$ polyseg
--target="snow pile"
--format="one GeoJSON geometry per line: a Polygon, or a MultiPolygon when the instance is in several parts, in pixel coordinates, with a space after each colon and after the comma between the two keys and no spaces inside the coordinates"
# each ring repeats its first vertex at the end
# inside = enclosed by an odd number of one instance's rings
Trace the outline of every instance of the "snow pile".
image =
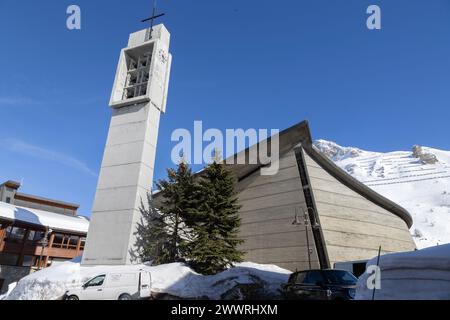
{"type": "Polygon", "coordinates": [[[21,279],[13,290],[6,298],[6,300],[51,300],[60,299],[68,289],[77,287],[83,284],[84,280],[88,280],[89,276],[87,274],[82,276],[79,263],[67,262],[59,265],[44,269],[29,275],[21,279]]]}
{"type": "Polygon", "coordinates": [[[340,167],[354,177],[382,195],[403,207],[412,215],[414,223],[411,232],[418,248],[424,248],[441,244],[450,243],[450,151],[443,151],[427,147],[414,146],[411,151],[401,151],[385,153],[370,152],[350,147],[342,147],[335,143],[323,140],[319,140],[314,143],[317,148],[331,159],[340,167]]]}
{"type": "MultiPolygon", "coordinates": [[[[444,245],[405,253],[397,253],[380,256],[381,282],[381,289],[375,291],[375,300],[450,300],[450,245],[444,245]]],[[[356,299],[361,300],[367,300],[372,299],[373,290],[368,289],[366,284],[369,275],[365,272],[358,281],[356,292],[356,299]]],[[[368,262],[368,265],[376,265],[377,257],[368,262]]]]}
{"type": "Polygon", "coordinates": [[[177,263],[152,267],[149,267],[152,277],[152,291],[157,292],[164,292],[175,296],[189,298],[207,297],[211,299],[220,299],[223,294],[240,284],[254,284],[255,280],[264,282],[264,289],[273,294],[277,294],[277,290],[280,289],[281,284],[286,283],[291,272],[274,265],[263,265],[249,262],[245,262],[216,275],[210,276],[204,276],[196,273],[191,269],[185,265],[177,263]]]}
{"type": "Polygon", "coordinates": [[[286,283],[291,272],[273,265],[262,265],[248,262],[238,264],[234,267],[216,275],[210,276],[204,276],[197,273],[184,264],[176,263],[157,266],[140,265],[132,266],[105,266],[85,267],[76,262],[67,262],[60,265],[41,270],[22,279],[6,298],[8,300],[51,300],[60,299],[68,289],[79,287],[89,279],[103,273],[114,272],[124,272],[132,270],[145,270],[150,272],[152,276],[152,293],[164,293],[183,298],[199,298],[220,299],[222,295],[238,285],[260,283],[263,287],[264,291],[277,296],[281,284],[286,283]]]}

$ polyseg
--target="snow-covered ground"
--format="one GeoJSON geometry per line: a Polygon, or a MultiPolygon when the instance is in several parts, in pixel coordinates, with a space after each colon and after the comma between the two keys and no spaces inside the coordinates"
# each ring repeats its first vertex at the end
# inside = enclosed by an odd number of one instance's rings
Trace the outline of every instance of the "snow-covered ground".
{"type": "MultiPolygon", "coordinates": [[[[375,291],[375,295],[374,299],[379,300],[450,300],[450,244],[433,247],[411,252],[390,254],[381,256],[379,265],[381,278],[381,288],[375,291]]],[[[364,273],[358,280],[356,292],[356,299],[361,300],[372,300],[373,290],[368,288],[367,284],[368,274],[364,273]]],[[[376,265],[377,259],[375,258],[368,262],[368,265],[376,265]]]]}
{"type": "Polygon", "coordinates": [[[314,145],[324,153],[340,167],[357,179],[384,196],[404,207],[412,215],[414,223],[411,232],[418,248],[424,248],[446,243],[450,243],[450,151],[444,151],[427,147],[414,146],[411,151],[400,151],[385,153],[371,152],[351,147],[343,147],[333,142],[322,140],[317,140],[314,145]]]}
{"type": "Polygon", "coordinates": [[[150,272],[152,276],[152,292],[169,294],[181,298],[199,298],[220,299],[223,294],[234,288],[239,284],[250,284],[259,283],[267,295],[277,295],[281,284],[286,283],[291,272],[273,265],[262,265],[249,262],[241,263],[219,274],[211,276],[204,276],[197,273],[184,264],[176,263],[157,266],[140,265],[130,266],[106,266],[84,267],[77,261],[72,261],[48,268],[32,274],[20,280],[15,288],[4,298],[8,300],[51,300],[60,299],[68,289],[80,287],[84,283],[91,278],[102,273],[117,272],[133,269],[138,270],[142,269],[150,272]]]}

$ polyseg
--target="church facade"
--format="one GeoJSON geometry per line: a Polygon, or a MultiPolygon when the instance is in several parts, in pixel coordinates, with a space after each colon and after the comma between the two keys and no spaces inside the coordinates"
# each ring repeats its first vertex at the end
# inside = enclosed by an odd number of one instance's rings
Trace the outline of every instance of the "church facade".
{"type": "MultiPolygon", "coordinates": [[[[381,246],[381,254],[415,250],[415,245],[409,231],[412,224],[412,218],[406,210],[362,184],[337,166],[313,145],[308,122],[304,121],[279,133],[280,154],[278,174],[270,176],[260,175],[260,168],[264,165],[229,165],[230,169],[235,172],[238,181],[236,186],[241,207],[240,214],[242,221],[240,235],[244,242],[240,248],[246,252],[245,260],[267,264],[274,264],[293,271],[314,268],[332,268],[337,263],[367,260],[377,255],[381,246]]],[[[256,145],[244,151],[247,155],[256,145]]]]}

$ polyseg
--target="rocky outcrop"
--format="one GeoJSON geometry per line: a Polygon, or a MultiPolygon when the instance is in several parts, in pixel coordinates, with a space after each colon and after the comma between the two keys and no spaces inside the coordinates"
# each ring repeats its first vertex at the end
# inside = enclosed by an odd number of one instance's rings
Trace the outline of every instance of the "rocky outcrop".
{"type": "Polygon", "coordinates": [[[413,156],[420,159],[422,163],[427,164],[434,164],[438,162],[438,161],[437,157],[433,154],[425,151],[421,146],[415,145],[412,147],[413,156]]]}
{"type": "Polygon", "coordinates": [[[362,152],[360,149],[351,147],[343,147],[333,142],[324,140],[318,140],[314,142],[314,146],[322,153],[330,159],[334,161],[339,161],[347,158],[351,158],[358,157],[362,152]]]}

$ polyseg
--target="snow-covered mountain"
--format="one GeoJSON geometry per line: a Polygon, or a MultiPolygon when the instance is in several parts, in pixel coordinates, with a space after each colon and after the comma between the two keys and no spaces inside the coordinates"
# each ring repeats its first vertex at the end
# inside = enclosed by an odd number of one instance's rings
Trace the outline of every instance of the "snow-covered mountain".
{"type": "Polygon", "coordinates": [[[322,140],[317,140],[314,145],[339,166],[354,177],[384,196],[397,203],[409,211],[415,221],[411,231],[418,249],[446,243],[450,243],[450,151],[444,151],[427,147],[414,146],[411,151],[399,151],[384,153],[366,151],[351,147],[343,147],[333,142],[322,140]]]}

